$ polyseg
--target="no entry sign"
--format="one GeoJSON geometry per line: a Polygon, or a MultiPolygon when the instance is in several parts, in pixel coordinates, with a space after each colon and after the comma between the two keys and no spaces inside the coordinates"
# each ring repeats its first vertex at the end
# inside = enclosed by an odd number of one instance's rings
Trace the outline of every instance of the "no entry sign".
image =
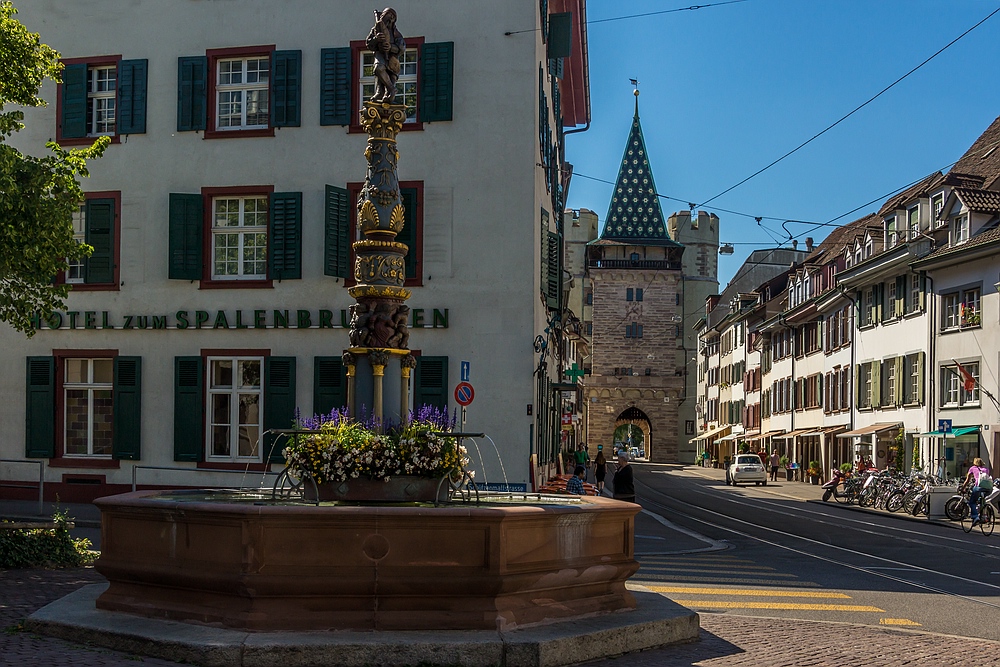
{"type": "Polygon", "coordinates": [[[472,385],[468,382],[460,382],[455,389],[454,396],[457,403],[462,406],[467,406],[473,402],[474,398],[474,390],[472,385]]]}

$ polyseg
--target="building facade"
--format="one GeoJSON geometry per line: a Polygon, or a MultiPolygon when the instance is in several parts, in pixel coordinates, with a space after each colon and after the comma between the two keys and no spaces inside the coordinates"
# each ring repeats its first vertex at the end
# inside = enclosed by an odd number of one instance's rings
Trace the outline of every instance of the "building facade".
{"type": "MultiPolygon", "coordinates": [[[[298,2],[295,11],[255,0],[207,3],[141,0],[130,5],[131,20],[108,32],[106,18],[121,11],[111,0],[83,0],[73,5],[40,0],[22,6],[18,18],[65,57],[64,83],[42,88],[49,107],[25,111],[27,127],[11,141],[26,152],[40,153],[50,136],[65,146],[82,145],[108,134],[113,143],[82,184],[87,196],[74,222],[79,239],[95,248],[93,255],[58,278],[74,285],[64,310],[38,323],[30,340],[6,328],[0,331],[5,363],[26,373],[9,373],[0,418],[6,434],[0,458],[25,461],[2,468],[4,482],[37,481],[40,464],[47,496],[77,501],[141,486],[204,486],[256,484],[264,472],[280,470],[280,451],[264,432],[290,426],[295,415],[329,411],[344,403],[343,351],[349,347],[349,287],[356,281],[351,242],[358,238],[356,201],[365,175],[365,140],[357,111],[373,89],[372,58],[363,41],[373,17],[349,2],[298,2]]],[[[561,266],[562,216],[566,194],[563,129],[588,124],[589,100],[585,0],[528,1],[471,6],[459,13],[445,0],[412,0],[395,5],[405,39],[396,102],[406,106],[407,120],[398,140],[400,189],[405,208],[406,288],[410,290],[409,346],[418,360],[410,388],[414,403],[457,409],[452,393],[467,360],[476,399],[463,415],[467,429],[484,432],[496,443],[500,455],[476,457],[480,483],[527,490],[557,470],[561,400],[549,387],[561,380],[555,345],[544,345],[554,315],[563,309],[561,266]],[[537,30],[509,38],[496,26],[537,30]]]]}

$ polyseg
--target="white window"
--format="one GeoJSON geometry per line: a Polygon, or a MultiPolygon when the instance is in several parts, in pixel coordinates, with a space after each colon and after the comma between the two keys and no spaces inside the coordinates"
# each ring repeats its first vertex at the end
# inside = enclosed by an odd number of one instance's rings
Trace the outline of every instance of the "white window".
{"type": "Polygon", "coordinates": [[[970,236],[970,220],[968,214],[958,216],[955,220],[954,239],[954,244],[960,244],[969,240],[970,236]]]}
{"type": "Polygon", "coordinates": [[[261,422],[263,395],[261,377],[263,358],[236,357],[232,358],[213,358],[208,359],[210,376],[207,411],[208,417],[208,456],[210,460],[248,460],[261,461],[259,441],[261,422]]]}
{"type": "Polygon", "coordinates": [[[944,387],[943,398],[943,405],[956,406],[959,404],[959,398],[961,387],[961,380],[956,368],[953,366],[943,368],[943,383],[944,387]]]}
{"type": "MultiPolygon", "coordinates": [[[[417,48],[408,48],[399,58],[400,67],[399,74],[396,84],[396,97],[393,103],[406,105],[407,123],[416,122],[417,100],[417,48]]],[[[374,62],[374,53],[365,50],[362,55],[360,82],[362,100],[370,99],[375,90],[374,62]]]]}
{"type": "Polygon", "coordinates": [[[872,365],[867,362],[860,367],[862,387],[862,395],[861,393],[862,405],[858,407],[872,407],[873,403],[873,388],[872,365]]]}
{"type": "Polygon", "coordinates": [[[904,383],[903,400],[905,404],[915,404],[922,401],[922,397],[920,393],[921,387],[922,372],[921,355],[916,353],[904,356],[904,383]]]}
{"type": "MultiPolygon", "coordinates": [[[[81,244],[85,244],[86,234],[86,211],[85,207],[82,203],[79,208],[72,214],[73,236],[74,240],[81,244]]],[[[84,258],[67,259],[68,265],[65,279],[67,283],[76,284],[81,284],[85,282],[84,265],[84,258]]]]}
{"type": "Polygon", "coordinates": [[[116,66],[95,66],[88,69],[87,94],[87,107],[88,136],[109,135],[114,135],[116,123],[116,85],[117,81],[116,66]]]}
{"type": "Polygon", "coordinates": [[[890,248],[896,245],[897,241],[897,237],[896,216],[886,218],[885,221],[886,247],[890,248]]]}
{"type": "Polygon", "coordinates": [[[960,306],[958,293],[944,294],[942,298],[943,314],[943,329],[958,328],[960,321],[960,306]]]}
{"type": "Polygon", "coordinates": [[[974,384],[971,390],[965,390],[965,378],[956,365],[942,366],[942,383],[944,387],[942,398],[943,406],[952,407],[971,406],[978,405],[980,401],[980,392],[979,388],[980,368],[978,362],[963,362],[961,367],[974,379],[974,384]]]}
{"type": "Polygon", "coordinates": [[[883,360],[882,366],[885,379],[885,386],[883,390],[884,399],[882,402],[883,405],[895,405],[896,395],[896,383],[897,379],[895,371],[895,359],[883,360]]]}
{"type": "Polygon", "coordinates": [[[915,206],[907,210],[907,224],[910,238],[916,238],[916,237],[920,230],[919,217],[919,206],[915,206]]]}
{"type": "Polygon", "coordinates": [[[907,312],[915,312],[920,309],[921,297],[921,277],[917,274],[910,274],[909,306],[907,312]]]}
{"type": "Polygon", "coordinates": [[[264,129],[269,126],[269,97],[270,59],[266,57],[252,57],[239,59],[226,59],[217,61],[217,72],[216,87],[217,105],[216,130],[229,130],[264,129]]]}
{"type": "Polygon", "coordinates": [[[943,210],[944,202],[944,192],[933,195],[931,202],[933,220],[939,220],[940,217],[943,210]]]}
{"type": "Polygon", "coordinates": [[[981,323],[981,295],[979,287],[974,289],[964,291],[961,307],[961,325],[964,327],[979,326],[981,323]]]}
{"type": "Polygon", "coordinates": [[[110,457],[112,453],[113,413],[113,359],[108,358],[100,359],[71,358],[65,360],[63,388],[64,400],[64,439],[66,456],[110,457]]]}
{"type": "Polygon", "coordinates": [[[888,289],[887,314],[890,319],[894,318],[896,314],[895,304],[898,297],[896,293],[896,280],[890,280],[887,285],[888,289]]]}
{"type": "Polygon", "coordinates": [[[267,269],[268,197],[221,197],[213,200],[212,249],[212,279],[267,279],[267,269]]]}

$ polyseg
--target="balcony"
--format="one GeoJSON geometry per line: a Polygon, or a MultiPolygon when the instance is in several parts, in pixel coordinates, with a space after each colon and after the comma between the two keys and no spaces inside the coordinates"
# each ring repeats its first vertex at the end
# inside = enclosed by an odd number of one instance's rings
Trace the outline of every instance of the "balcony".
{"type": "Polygon", "coordinates": [[[620,269],[643,270],[681,270],[681,265],[680,261],[660,260],[640,260],[618,259],[590,259],[588,263],[589,268],[594,269],[620,269]]]}

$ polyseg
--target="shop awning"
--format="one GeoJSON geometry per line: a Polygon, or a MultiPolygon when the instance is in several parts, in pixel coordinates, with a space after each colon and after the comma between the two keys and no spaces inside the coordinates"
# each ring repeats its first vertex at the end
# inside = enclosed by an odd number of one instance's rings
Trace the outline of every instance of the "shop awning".
{"type": "Polygon", "coordinates": [[[799,434],[800,437],[815,436],[828,435],[838,430],[845,428],[845,426],[841,425],[837,426],[833,426],[816,428],[799,434]]]}
{"type": "Polygon", "coordinates": [[[719,438],[718,438],[717,442],[730,441],[744,438],[745,433],[741,432],[742,433],[736,433],[732,434],[719,438]]]}
{"type": "Polygon", "coordinates": [[[837,435],[838,438],[843,438],[870,435],[882,431],[902,426],[902,422],[886,422],[876,423],[837,435]]]}
{"type": "Polygon", "coordinates": [[[724,431],[731,429],[731,425],[726,425],[706,432],[692,439],[692,441],[704,440],[709,439],[718,434],[724,431]]]}
{"type": "Polygon", "coordinates": [[[780,430],[773,430],[760,434],[754,433],[753,435],[749,434],[748,435],[747,441],[754,441],[775,436],[783,432],[780,430]]]}
{"type": "Polygon", "coordinates": [[[815,428],[808,428],[804,429],[799,429],[788,432],[781,435],[777,435],[773,436],[773,439],[783,439],[787,440],[807,433],[816,430],[815,428]]]}
{"type": "Polygon", "coordinates": [[[958,437],[966,435],[977,434],[980,430],[980,426],[976,425],[977,426],[959,427],[953,428],[949,434],[939,430],[926,433],[919,434],[915,437],[921,438],[934,437],[958,437]]]}

